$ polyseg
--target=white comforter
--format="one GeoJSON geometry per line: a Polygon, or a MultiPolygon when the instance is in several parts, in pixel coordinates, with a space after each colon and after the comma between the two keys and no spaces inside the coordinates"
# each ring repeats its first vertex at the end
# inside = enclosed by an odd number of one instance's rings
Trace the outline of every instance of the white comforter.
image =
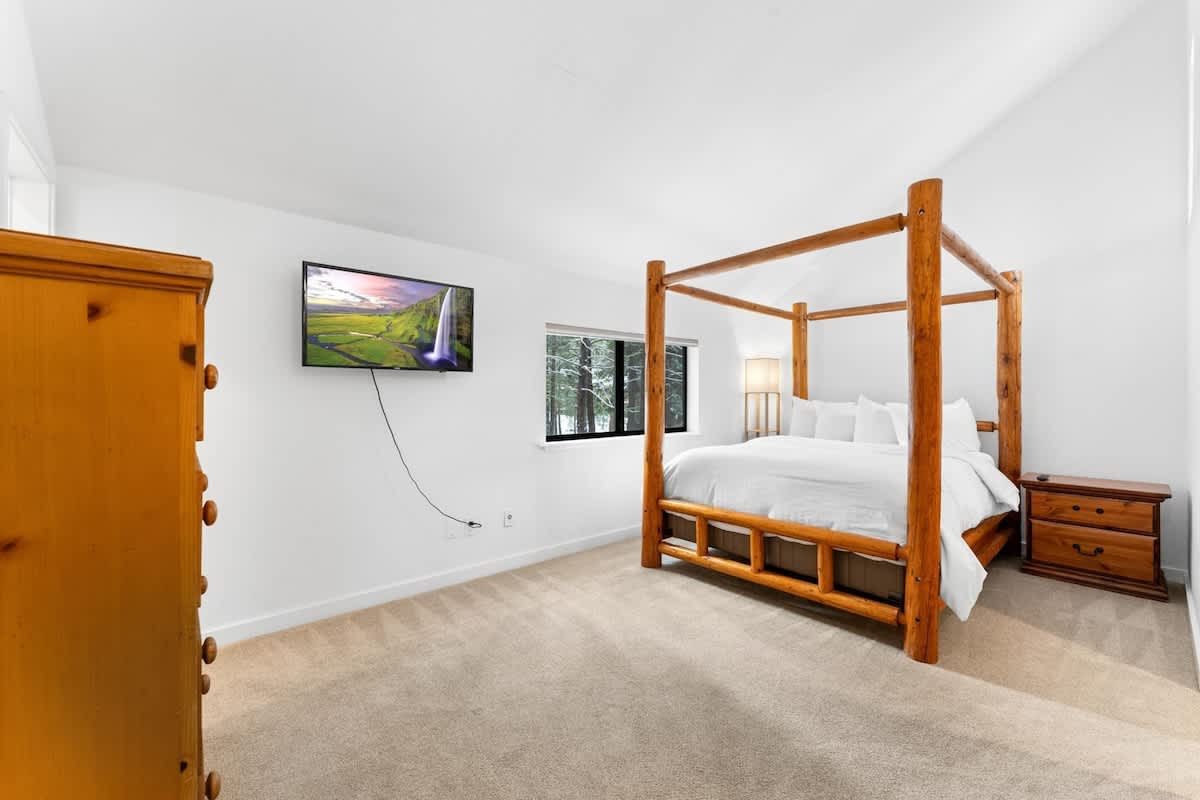
{"type": "MultiPolygon", "coordinates": [[[[735,445],[694,448],[673,459],[665,468],[665,496],[740,512],[873,536],[902,544],[907,540],[907,447],[900,445],[867,444],[776,435],[735,445]]],[[[960,619],[967,620],[987,573],[961,535],[990,516],[1019,508],[1019,489],[996,468],[991,456],[980,452],[946,451],[943,458],[941,524],[941,597],[960,619]]]]}

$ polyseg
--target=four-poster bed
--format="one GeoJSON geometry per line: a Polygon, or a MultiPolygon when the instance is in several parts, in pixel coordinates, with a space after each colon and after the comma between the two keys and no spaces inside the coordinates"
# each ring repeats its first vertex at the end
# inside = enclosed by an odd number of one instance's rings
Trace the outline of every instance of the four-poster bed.
{"type": "MultiPolygon", "coordinates": [[[[647,390],[641,563],[646,567],[661,567],[663,554],[904,629],[904,650],[914,660],[935,664],[938,656],[938,616],[940,612],[942,493],[943,489],[941,322],[941,305],[997,301],[997,421],[979,421],[977,429],[998,434],[998,469],[1011,481],[1017,480],[1021,467],[1020,333],[1021,319],[1021,273],[999,272],[942,222],[942,180],[929,178],[909,186],[907,211],[668,273],[662,260],[647,263],[646,381],[647,390]],[[665,300],[668,290],[715,303],[791,320],[793,396],[808,399],[807,339],[809,322],[896,311],[908,312],[910,441],[907,457],[907,538],[904,543],[664,497],[663,435],[665,372],[665,300]],[[795,303],[791,310],[775,308],[685,285],[684,281],[900,231],[907,233],[907,298],[902,301],[810,312],[805,302],[795,303]],[[839,586],[844,561],[839,551],[902,564],[902,601],[897,605],[839,586]],[[767,568],[767,535],[815,545],[815,582],[767,568]],[[941,292],[941,252],[944,248],[985,281],[991,289],[943,296],[941,292]],[[711,553],[710,523],[748,529],[748,562],[711,553]],[[694,520],[694,549],[664,540],[664,517],[668,512],[694,520]]],[[[1018,527],[1018,515],[1008,512],[990,516],[961,536],[985,567],[1003,548],[1018,527]]]]}

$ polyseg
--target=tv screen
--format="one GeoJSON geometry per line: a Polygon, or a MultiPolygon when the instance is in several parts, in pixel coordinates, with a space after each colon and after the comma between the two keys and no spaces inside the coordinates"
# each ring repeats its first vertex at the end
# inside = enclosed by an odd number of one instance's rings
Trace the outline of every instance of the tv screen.
{"type": "Polygon", "coordinates": [[[469,288],[304,261],[302,300],[303,365],[309,366],[461,371],[473,371],[473,290],[469,288]]]}

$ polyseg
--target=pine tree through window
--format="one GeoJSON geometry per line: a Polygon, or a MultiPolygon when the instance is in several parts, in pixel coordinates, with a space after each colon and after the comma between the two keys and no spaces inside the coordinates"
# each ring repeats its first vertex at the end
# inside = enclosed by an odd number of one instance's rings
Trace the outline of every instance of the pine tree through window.
{"type": "MultiPolygon", "coordinates": [[[[645,347],[643,343],[618,339],[557,334],[546,334],[546,395],[545,428],[547,441],[644,434],[644,377],[645,347]]],[[[681,432],[687,430],[687,346],[671,344],[666,347],[666,393],[665,432],[681,432]]]]}

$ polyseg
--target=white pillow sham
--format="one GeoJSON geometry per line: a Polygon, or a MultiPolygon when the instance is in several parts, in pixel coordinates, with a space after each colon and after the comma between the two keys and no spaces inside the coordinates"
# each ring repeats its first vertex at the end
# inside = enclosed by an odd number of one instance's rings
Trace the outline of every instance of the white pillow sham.
{"type": "Polygon", "coordinates": [[[791,419],[789,423],[789,435],[811,438],[853,441],[857,404],[853,402],[830,402],[793,398],[791,419]]]}
{"type": "MultiPolygon", "coordinates": [[[[974,452],[980,451],[982,446],[978,433],[976,418],[965,397],[943,406],[942,445],[944,449],[956,449],[974,452]]],[[[897,403],[888,403],[887,408],[892,417],[898,442],[907,445],[909,441],[909,408],[907,404],[897,403]]]]}
{"type": "Polygon", "coordinates": [[[809,400],[793,397],[788,435],[810,438],[814,438],[817,419],[817,402],[809,400]]]}
{"type": "Polygon", "coordinates": [[[853,438],[854,442],[886,444],[894,444],[898,443],[895,425],[891,413],[885,405],[875,402],[860,394],[857,404],[853,438]]]}
{"type": "Polygon", "coordinates": [[[845,441],[849,442],[854,441],[854,437],[857,409],[857,403],[821,403],[818,407],[818,413],[814,436],[817,439],[845,441]]]}

